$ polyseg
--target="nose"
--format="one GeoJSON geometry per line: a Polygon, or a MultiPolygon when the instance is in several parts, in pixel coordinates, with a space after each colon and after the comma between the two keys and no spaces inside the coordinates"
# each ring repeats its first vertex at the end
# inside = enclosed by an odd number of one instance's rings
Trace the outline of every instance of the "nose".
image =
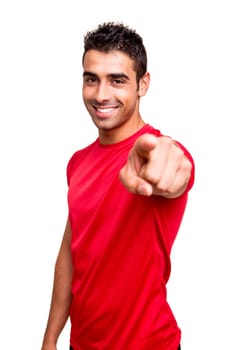
{"type": "Polygon", "coordinates": [[[97,87],[96,92],[96,97],[95,95],[96,100],[98,103],[102,103],[104,101],[108,101],[110,99],[111,95],[111,90],[109,84],[106,82],[100,82],[97,87]]]}

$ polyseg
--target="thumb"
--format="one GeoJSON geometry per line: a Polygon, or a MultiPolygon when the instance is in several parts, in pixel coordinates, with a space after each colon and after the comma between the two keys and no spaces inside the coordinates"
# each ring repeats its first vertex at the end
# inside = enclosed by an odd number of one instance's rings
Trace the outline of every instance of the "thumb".
{"type": "Polygon", "coordinates": [[[131,172],[127,163],[126,165],[122,167],[119,173],[119,177],[121,182],[126,188],[129,192],[146,196],[148,196],[152,195],[153,191],[152,185],[136,174],[131,172]]]}

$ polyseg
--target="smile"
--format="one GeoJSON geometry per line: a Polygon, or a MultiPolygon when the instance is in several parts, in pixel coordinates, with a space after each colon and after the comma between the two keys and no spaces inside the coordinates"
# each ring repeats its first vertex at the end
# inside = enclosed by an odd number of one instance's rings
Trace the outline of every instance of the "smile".
{"type": "Polygon", "coordinates": [[[99,113],[103,114],[107,114],[112,112],[117,108],[115,107],[107,107],[103,108],[97,107],[99,108],[95,107],[96,111],[99,113]]]}

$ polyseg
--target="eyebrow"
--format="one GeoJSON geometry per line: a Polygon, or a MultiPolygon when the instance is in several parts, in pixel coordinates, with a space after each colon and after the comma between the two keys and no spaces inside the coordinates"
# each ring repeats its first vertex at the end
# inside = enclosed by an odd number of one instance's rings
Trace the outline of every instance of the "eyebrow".
{"type": "MultiPolygon", "coordinates": [[[[111,73],[106,75],[108,76],[106,77],[113,79],[123,79],[121,78],[128,80],[130,80],[128,76],[124,73],[111,73]]],[[[87,71],[84,71],[83,73],[83,77],[87,76],[94,77],[98,77],[95,73],[87,71]]]]}

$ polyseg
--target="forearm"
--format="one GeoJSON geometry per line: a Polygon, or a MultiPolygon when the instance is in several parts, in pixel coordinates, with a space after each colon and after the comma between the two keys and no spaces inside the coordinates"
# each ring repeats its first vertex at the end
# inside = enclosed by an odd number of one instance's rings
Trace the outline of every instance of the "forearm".
{"type": "Polygon", "coordinates": [[[55,267],[53,289],[49,315],[43,341],[42,350],[52,349],[55,348],[58,338],[61,332],[64,327],[69,316],[69,312],[71,301],[71,290],[72,268],[70,250],[70,242],[69,238],[70,234],[67,234],[67,228],[69,232],[69,224],[66,229],[59,253],[57,259],[55,267]]]}
{"type": "Polygon", "coordinates": [[[69,311],[71,300],[71,291],[70,286],[64,286],[64,279],[57,270],[55,273],[53,291],[51,303],[47,326],[45,331],[43,344],[51,343],[56,344],[59,336],[67,320],[69,315],[69,311]]]}

